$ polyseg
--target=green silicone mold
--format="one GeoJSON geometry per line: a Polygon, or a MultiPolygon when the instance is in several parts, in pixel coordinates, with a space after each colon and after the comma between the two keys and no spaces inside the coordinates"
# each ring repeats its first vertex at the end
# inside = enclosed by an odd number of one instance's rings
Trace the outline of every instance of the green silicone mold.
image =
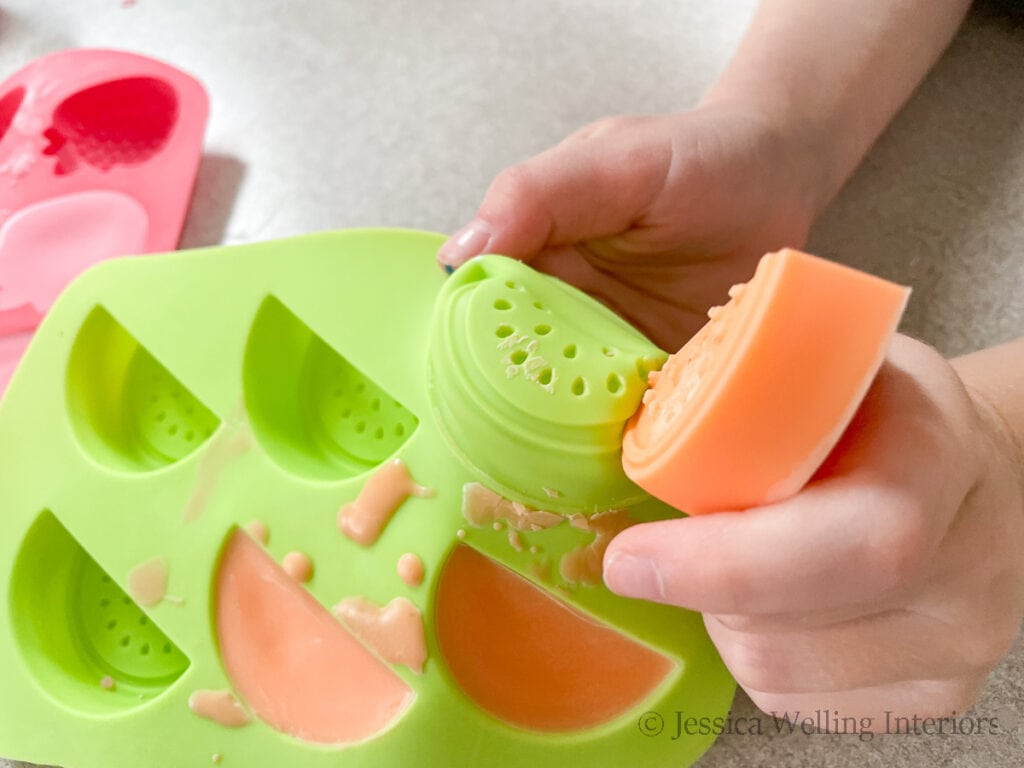
{"type": "Polygon", "coordinates": [[[0,407],[0,592],[7,604],[0,620],[0,756],[74,768],[174,767],[220,760],[250,766],[349,766],[416,765],[528,768],[689,765],[710,745],[712,734],[650,737],[637,724],[646,711],[724,717],[735,688],[695,613],[613,596],[594,574],[575,572],[600,562],[601,525],[668,518],[679,514],[632,486],[619,468],[620,433],[664,355],[609,311],[575,290],[502,256],[480,257],[446,279],[433,262],[440,236],[399,230],[362,230],[104,263],[75,281],[42,324],[0,407]],[[352,597],[394,609],[395,623],[421,630],[427,660],[421,670],[386,651],[395,629],[373,644],[358,639],[330,610],[352,597]],[[372,712],[385,688],[404,693],[400,706],[351,737],[335,737],[328,711],[372,712]],[[341,530],[350,513],[395,498],[378,536],[359,543],[341,530]],[[203,690],[234,697],[249,723],[232,728],[193,712],[203,690]],[[249,674],[261,675],[301,710],[296,724],[265,700],[249,674]],[[338,680],[329,698],[296,700],[288,681],[338,680]],[[625,655],[606,668],[578,663],[609,637],[625,655]],[[139,574],[151,563],[167,564],[166,590],[155,596],[140,587],[139,574]],[[367,659],[379,683],[353,698],[347,681],[360,679],[355,657],[367,659]],[[290,580],[274,563],[296,563],[296,552],[313,562],[311,581],[290,580]],[[629,696],[616,698],[628,657],[646,663],[645,682],[629,679],[629,696]],[[314,618],[334,656],[297,628],[303,615],[314,618]],[[401,579],[397,566],[414,554],[423,565],[423,581],[401,579]],[[463,515],[464,497],[484,504],[485,518],[463,515]],[[241,529],[251,530],[264,543],[237,549],[241,529]],[[549,633],[560,625],[578,628],[559,635],[554,657],[549,633]],[[231,610],[242,610],[240,623],[223,623],[231,610]],[[381,493],[385,475],[399,484],[381,493]],[[416,485],[403,485],[402,464],[416,485]]]}
{"type": "Polygon", "coordinates": [[[217,418],[103,309],[96,308],[81,329],[71,355],[68,371],[68,390],[71,422],[79,438],[98,461],[126,469],[143,470],[159,468],[184,458],[211,436],[218,424],[217,418]]]}
{"type": "Polygon", "coordinates": [[[599,510],[633,504],[646,495],[623,474],[620,461],[622,432],[626,421],[640,405],[648,372],[660,368],[667,356],[613,313],[570,286],[507,258],[482,256],[463,267],[446,283],[435,311],[436,334],[430,360],[431,394],[451,446],[486,484],[515,499],[544,508],[564,511],[599,510]]]}
{"type": "Polygon", "coordinates": [[[50,512],[41,514],[27,535],[15,566],[11,592],[12,626],[20,639],[26,662],[39,681],[62,702],[70,706],[99,713],[131,709],[162,692],[184,673],[190,663],[175,644],[166,637],[85,551],[50,512]],[[118,681],[115,689],[107,691],[103,687],[103,679],[118,681]]]}
{"type": "Polygon", "coordinates": [[[362,474],[396,452],[415,431],[419,419],[322,340],[278,299],[268,297],[258,313],[248,345],[244,372],[250,413],[266,447],[282,465],[299,474],[315,478],[336,479],[362,474]]]}

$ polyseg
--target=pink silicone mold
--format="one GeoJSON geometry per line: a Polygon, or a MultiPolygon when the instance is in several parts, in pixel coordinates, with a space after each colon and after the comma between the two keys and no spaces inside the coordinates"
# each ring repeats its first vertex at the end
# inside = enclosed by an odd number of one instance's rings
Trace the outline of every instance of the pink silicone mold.
{"type": "Polygon", "coordinates": [[[0,85],[0,394],[27,342],[24,333],[36,327],[66,283],[86,268],[109,257],[173,250],[178,241],[198,167],[208,109],[207,93],[195,79],[168,65],[143,56],[118,51],[81,49],[59,52],[34,61],[0,85]]]}

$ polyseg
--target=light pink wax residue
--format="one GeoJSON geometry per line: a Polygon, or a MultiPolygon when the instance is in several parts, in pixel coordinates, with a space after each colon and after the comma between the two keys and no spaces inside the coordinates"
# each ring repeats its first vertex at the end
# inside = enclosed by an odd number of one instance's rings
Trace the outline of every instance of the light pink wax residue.
{"type": "Polygon", "coordinates": [[[394,459],[380,467],[366,482],[355,501],[342,507],[338,516],[338,526],[344,534],[362,546],[369,546],[375,542],[394,513],[410,496],[429,497],[434,494],[434,490],[415,484],[402,459],[394,459]]]}
{"type": "Polygon", "coordinates": [[[105,690],[110,691],[114,690],[116,686],[114,679],[109,675],[103,677],[100,682],[100,686],[105,690]]]}
{"type": "Polygon", "coordinates": [[[168,567],[166,561],[162,558],[154,558],[134,568],[128,575],[128,591],[138,604],[144,607],[153,607],[162,602],[166,594],[168,577],[168,567]]]}
{"type": "Polygon", "coordinates": [[[264,546],[268,544],[269,540],[269,529],[266,524],[259,520],[252,520],[244,526],[245,531],[255,540],[264,546]]]}
{"type": "Polygon", "coordinates": [[[285,572],[293,579],[301,583],[307,583],[312,579],[313,571],[313,564],[309,557],[303,553],[299,552],[289,552],[284,558],[282,562],[282,566],[285,572]]]}
{"type": "Polygon", "coordinates": [[[376,652],[382,658],[389,663],[406,665],[416,673],[421,675],[427,656],[424,629],[421,613],[411,601],[401,597],[393,599],[387,606],[381,607],[361,597],[351,597],[344,600],[334,608],[334,612],[356,637],[376,652]]]}
{"type": "Polygon", "coordinates": [[[189,707],[193,713],[200,717],[210,720],[228,728],[237,728],[250,724],[250,718],[231,692],[226,690],[199,690],[190,695],[188,702],[189,707]]]}
{"type": "Polygon", "coordinates": [[[423,582],[425,571],[422,560],[415,553],[405,553],[399,559],[397,565],[398,575],[404,583],[410,586],[419,586],[423,582]]]}
{"type": "Polygon", "coordinates": [[[534,509],[521,503],[507,499],[478,483],[468,483],[463,486],[463,497],[462,512],[465,520],[478,528],[489,525],[500,531],[504,524],[517,531],[537,531],[558,526],[565,520],[563,516],[552,512],[534,509]]]}
{"type": "Polygon", "coordinates": [[[183,515],[184,522],[192,522],[199,518],[209,503],[220,480],[229,466],[247,453],[253,447],[253,439],[245,417],[244,404],[240,402],[233,415],[213,437],[208,448],[201,458],[196,474],[196,479],[191,496],[186,503],[183,515]]]}
{"type": "Polygon", "coordinates": [[[605,551],[614,536],[635,522],[628,516],[628,510],[618,509],[594,515],[588,518],[581,514],[572,516],[569,523],[579,529],[593,532],[595,536],[591,543],[581,545],[567,553],[561,558],[559,570],[563,579],[572,585],[594,586],[601,583],[603,572],[603,559],[605,551]]]}

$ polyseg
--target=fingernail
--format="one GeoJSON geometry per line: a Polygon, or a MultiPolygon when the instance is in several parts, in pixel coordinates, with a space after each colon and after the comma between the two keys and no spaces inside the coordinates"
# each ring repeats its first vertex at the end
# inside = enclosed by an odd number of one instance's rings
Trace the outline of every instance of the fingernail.
{"type": "Polygon", "coordinates": [[[604,580],[609,589],[616,593],[624,596],[659,601],[665,600],[665,590],[662,576],[655,562],[647,558],[627,554],[613,553],[607,559],[604,569],[604,580]]]}
{"type": "Polygon", "coordinates": [[[491,239],[490,227],[483,221],[475,219],[452,235],[439,250],[437,257],[439,262],[446,267],[456,268],[469,259],[484,252],[491,239]]]}

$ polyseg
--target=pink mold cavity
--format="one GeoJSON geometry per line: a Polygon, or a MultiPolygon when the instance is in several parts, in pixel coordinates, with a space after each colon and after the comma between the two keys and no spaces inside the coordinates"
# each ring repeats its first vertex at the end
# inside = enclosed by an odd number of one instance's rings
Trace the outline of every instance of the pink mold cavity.
{"type": "Polygon", "coordinates": [[[145,209],[134,199],[121,193],[102,190],[72,194],[32,204],[13,215],[0,230],[0,310],[12,310],[29,304],[40,314],[45,313],[68,282],[69,275],[77,274],[94,264],[112,257],[137,253],[144,250],[148,219],[145,209]]]}
{"type": "Polygon", "coordinates": [[[22,87],[18,87],[8,92],[0,99],[0,141],[2,141],[12,124],[14,117],[21,105],[25,95],[25,89],[22,87]]]}
{"type": "Polygon", "coordinates": [[[23,333],[12,336],[0,336],[0,396],[4,392],[21,358],[31,339],[31,333],[23,333]]]}
{"type": "Polygon", "coordinates": [[[54,173],[61,175],[75,171],[78,159],[105,172],[118,164],[135,165],[148,161],[166,145],[179,116],[178,100],[174,89],[165,81],[150,77],[136,77],[116,80],[93,86],[72,95],[59,104],[54,113],[52,126],[43,133],[49,144],[43,154],[57,156],[54,173]]]}
{"type": "MultiPolygon", "coordinates": [[[[32,62],[0,85],[0,338],[34,330],[64,287],[82,271],[107,258],[173,250],[177,246],[198,169],[209,103],[202,85],[184,72],[156,60],[131,53],[96,49],[61,50],[32,62]]],[[[24,344],[7,343],[0,369],[0,396],[17,360],[11,350],[24,344]]]]}

